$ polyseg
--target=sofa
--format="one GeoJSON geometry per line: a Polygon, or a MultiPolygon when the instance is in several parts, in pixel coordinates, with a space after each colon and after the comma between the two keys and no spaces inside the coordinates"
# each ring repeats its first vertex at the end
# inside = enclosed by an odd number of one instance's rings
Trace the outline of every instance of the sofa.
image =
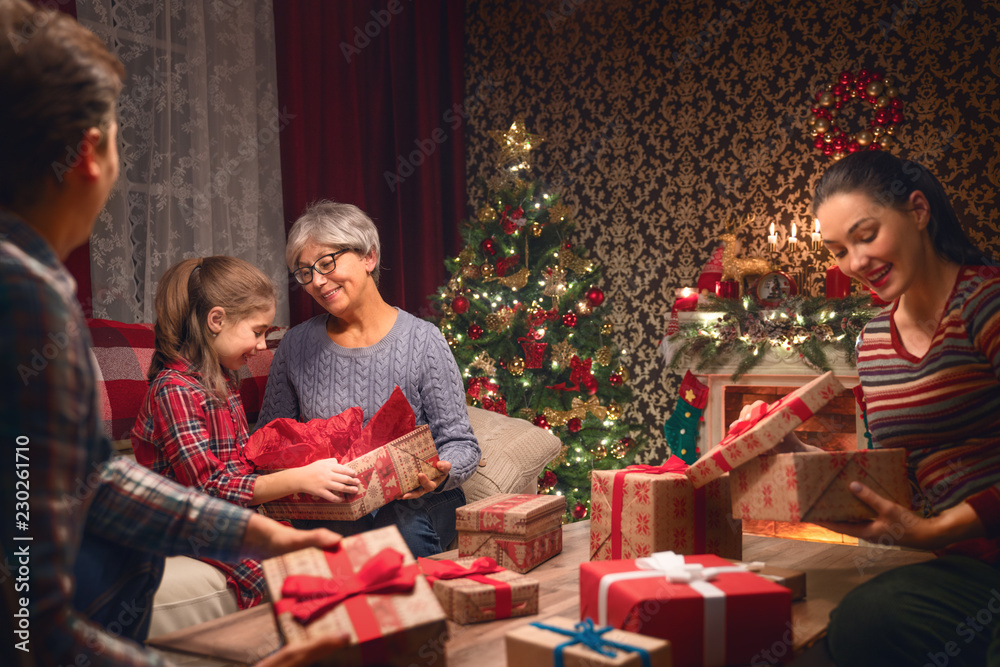
{"type": "MultiPolygon", "coordinates": [[[[132,456],[129,436],[147,387],[146,374],[155,348],[152,324],[129,324],[108,320],[91,319],[88,324],[93,344],[92,352],[97,373],[102,419],[118,456],[132,456]]],[[[469,419],[482,451],[479,470],[462,486],[469,503],[500,493],[537,493],[537,478],[545,465],[559,454],[562,448],[561,441],[549,431],[522,420],[468,406],[469,419]]],[[[167,557],[162,583],[154,599],[149,637],[154,637],[238,611],[235,594],[226,586],[225,578],[219,570],[203,562],[183,556],[167,557]]],[[[266,333],[267,349],[255,355],[240,373],[240,391],[248,421],[252,428],[259,414],[271,361],[286,329],[275,326],[266,333]]]]}

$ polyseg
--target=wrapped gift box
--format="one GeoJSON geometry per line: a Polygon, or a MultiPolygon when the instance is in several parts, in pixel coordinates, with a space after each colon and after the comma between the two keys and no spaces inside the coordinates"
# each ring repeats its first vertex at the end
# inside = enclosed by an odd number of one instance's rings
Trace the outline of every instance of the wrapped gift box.
{"type": "Polygon", "coordinates": [[[465,624],[538,614],[539,584],[537,580],[501,567],[490,557],[477,558],[461,558],[454,561],[442,560],[418,559],[421,569],[450,620],[460,624],[465,624]]]}
{"type": "Polygon", "coordinates": [[[491,557],[501,566],[523,574],[562,551],[562,519],[566,505],[565,497],[554,495],[520,494],[498,494],[456,509],[459,557],[491,557]]]}
{"type": "Polygon", "coordinates": [[[910,507],[910,490],[906,469],[906,452],[902,449],[874,449],[838,452],[814,452],[758,456],[737,468],[730,474],[734,515],[743,518],[795,522],[836,521],[862,521],[876,517],[872,508],[858,499],[848,488],[851,481],[859,481],[880,495],[906,507],[910,507]]]}
{"type": "Polygon", "coordinates": [[[685,472],[697,488],[732,470],[730,481],[734,516],[741,519],[799,521],[856,521],[874,516],[848,489],[849,482],[856,480],[872,484],[876,491],[907,507],[910,503],[905,465],[905,452],[888,450],[857,450],[845,452],[816,452],[769,454],[770,450],[844,389],[831,372],[827,372],[772,404],[760,406],[702,458],[685,472]]]}
{"type": "Polygon", "coordinates": [[[307,494],[296,494],[263,504],[258,509],[259,513],[278,519],[355,520],[419,487],[418,474],[424,472],[432,481],[444,475],[434,466],[438,461],[438,453],[428,425],[421,425],[411,432],[344,464],[354,470],[361,483],[358,493],[345,497],[345,502],[335,503],[307,494]]]}
{"type": "Polygon", "coordinates": [[[280,630],[287,644],[296,644],[321,635],[336,634],[349,636],[349,645],[332,655],[329,663],[348,666],[374,664],[404,667],[428,659],[428,650],[436,651],[432,659],[444,661],[443,643],[448,638],[446,616],[430,586],[423,577],[397,528],[391,526],[344,538],[338,547],[332,550],[306,549],[263,561],[262,567],[280,630]],[[347,595],[344,591],[356,592],[337,602],[334,598],[347,595]]]}
{"type": "Polygon", "coordinates": [[[710,553],[739,560],[742,553],[742,522],[732,518],[729,479],[724,476],[696,490],[685,474],[688,465],[677,457],[671,457],[664,466],[634,466],[621,470],[594,470],[592,474],[590,560],[599,560],[636,558],[667,550],[685,554],[710,553]]]}
{"type": "Polygon", "coordinates": [[[671,643],[674,665],[681,667],[708,665],[755,664],[762,660],[762,652],[776,644],[788,644],[790,627],[791,591],[748,571],[731,571],[738,567],[715,555],[683,556],[667,552],[636,560],[600,561],[582,563],[580,567],[581,618],[591,618],[594,622],[664,639],[671,643]]]}
{"type": "Polygon", "coordinates": [[[647,664],[651,667],[671,667],[671,645],[664,640],[606,627],[597,629],[589,622],[578,623],[559,617],[551,617],[542,622],[523,626],[506,633],[505,640],[508,667],[553,667],[556,663],[556,655],[562,656],[558,664],[566,667],[642,667],[647,664]],[[588,646],[595,633],[600,637],[600,652],[588,646]],[[643,663],[641,650],[649,656],[649,663],[643,663]]]}

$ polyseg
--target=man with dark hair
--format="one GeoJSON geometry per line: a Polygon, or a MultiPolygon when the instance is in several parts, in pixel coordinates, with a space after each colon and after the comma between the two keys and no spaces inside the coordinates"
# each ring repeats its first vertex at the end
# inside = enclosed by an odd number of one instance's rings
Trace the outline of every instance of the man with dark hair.
{"type": "MultiPolygon", "coordinates": [[[[120,63],[93,34],[62,13],[40,9],[23,0],[0,0],[0,322],[0,375],[5,399],[0,402],[0,440],[5,461],[0,466],[0,498],[4,519],[0,524],[5,560],[0,570],[4,622],[10,626],[2,655],[12,655],[17,664],[84,665],[160,664],[163,659],[118,636],[144,639],[152,595],[160,579],[163,555],[192,554],[227,561],[267,557],[309,546],[331,547],[341,538],[328,530],[298,531],[237,506],[188,490],[127,460],[111,458],[111,445],[99,422],[95,376],[85,320],[75,297],[75,283],[62,263],[72,250],[86,241],[119,173],[115,107],[125,73],[120,63]],[[87,567],[80,569],[81,543],[87,567]]],[[[284,649],[264,662],[284,665],[303,664],[343,642],[337,637],[299,649],[284,649]]]]}

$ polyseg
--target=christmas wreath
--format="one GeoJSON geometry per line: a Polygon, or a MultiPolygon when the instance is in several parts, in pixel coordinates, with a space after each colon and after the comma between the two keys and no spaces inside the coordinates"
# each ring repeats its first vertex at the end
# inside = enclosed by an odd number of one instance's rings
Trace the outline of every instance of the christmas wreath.
{"type": "Polygon", "coordinates": [[[857,75],[849,71],[842,72],[837,83],[826,86],[817,92],[808,122],[813,145],[825,155],[838,159],[849,153],[864,149],[873,150],[890,149],[896,145],[895,133],[898,125],[904,121],[903,106],[898,90],[881,72],[862,69],[857,75]],[[873,107],[874,113],[867,128],[849,133],[838,119],[838,112],[851,99],[865,100],[873,107]]]}
{"type": "Polygon", "coordinates": [[[788,352],[797,352],[801,360],[818,371],[831,370],[824,346],[833,345],[840,349],[849,362],[855,363],[855,347],[858,334],[879,309],[872,309],[870,295],[836,299],[797,296],[786,299],[780,308],[765,310],[750,298],[732,300],[709,297],[713,310],[721,313],[715,322],[695,322],[680,324],[678,330],[665,338],[662,347],[671,370],[676,370],[683,360],[697,371],[711,369],[736,359],[737,363],[732,379],[736,381],[763,360],[768,348],[782,348],[788,352]]]}

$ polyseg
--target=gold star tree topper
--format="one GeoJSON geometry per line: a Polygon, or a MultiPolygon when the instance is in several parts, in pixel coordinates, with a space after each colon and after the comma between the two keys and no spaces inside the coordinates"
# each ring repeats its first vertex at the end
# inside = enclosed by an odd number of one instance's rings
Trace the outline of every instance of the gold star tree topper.
{"type": "Polygon", "coordinates": [[[489,132],[490,136],[496,141],[499,147],[497,159],[497,166],[514,172],[530,168],[528,157],[530,151],[544,141],[543,137],[531,134],[527,131],[523,119],[517,118],[506,132],[494,130],[489,132]]]}

